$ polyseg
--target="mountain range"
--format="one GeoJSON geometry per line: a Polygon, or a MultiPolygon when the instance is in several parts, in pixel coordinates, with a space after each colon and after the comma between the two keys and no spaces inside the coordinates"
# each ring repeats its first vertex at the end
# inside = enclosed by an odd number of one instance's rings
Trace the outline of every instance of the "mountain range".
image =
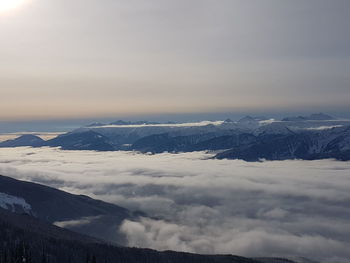
{"type": "Polygon", "coordinates": [[[13,147],[26,146],[39,147],[43,146],[58,147],[67,150],[92,150],[101,151],[132,150],[151,153],[172,152],[209,151],[214,152],[216,158],[241,159],[248,161],[256,161],[262,159],[270,160],[303,159],[309,160],[331,158],[342,160],[350,160],[350,140],[349,136],[350,120],[338,120],[331,116],[322,113],[318,113],[307,116],[287,117],[279,121],[274,120],[263,117],[255,117],[247,116],[237,121],[228,120],[222,121],[213,121],[194,123],[168,123],[162,124],[151,122],[134,122],[118,121],[107,125],[99,124],[86,126],[61,135],[53,139],[45,141],[35,135],[24,135],[15,139],[0,143],[0,147],[13,147]]]}

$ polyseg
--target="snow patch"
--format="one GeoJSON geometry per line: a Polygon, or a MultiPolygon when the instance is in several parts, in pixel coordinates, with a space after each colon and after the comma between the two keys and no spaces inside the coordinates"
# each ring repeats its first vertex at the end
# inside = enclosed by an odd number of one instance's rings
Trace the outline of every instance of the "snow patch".
{"type": "Polygon", "coordinates": [[[335,128],[343,127],[345,125],[333,125],[331,126],[323,126],[315,127],[305,128],[305,130],[325,130],[335,128]]]}
{"type": "Polygon", "coordinates": [[[31,210],[31,205],[26,202],[23,198],[10,195],[3,193],[0,192],[0,206],[1,208],[9,210],[13,212],[16,212],[17,208],[20,207],[27,213],[30,213],[32,209],[31,210]]]}
{"type": "Polygon", "coordinates": [[[91,216],[89,217],[83,217],[79,219],[63,221],[57,221],[53,223],[55,225],[59,227],[65,228],[81,226],[90,224],[93,221],[97,219],[101,218],[101,216],[91,216]]]}
{"type": "Polygon", "coordinates": [[[272,118],[271,119],[263,120],[262,120],[258,122],[262,125],[270,124],[274,122],[276,122],[276,120],[272,118]]]}

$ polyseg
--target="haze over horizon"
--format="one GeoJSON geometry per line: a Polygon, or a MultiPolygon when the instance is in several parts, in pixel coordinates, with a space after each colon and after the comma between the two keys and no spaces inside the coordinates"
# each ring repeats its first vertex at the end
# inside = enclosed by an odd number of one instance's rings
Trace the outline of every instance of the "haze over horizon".
{"type": "Polygon", "coordinates": [[[323,112],[349,114],[350,82],[350,29],[348,21],[350,16],[350,2],[345,0],[328,1],[324,0],[296,1],[191,0],[111,1],[84,0],[68,1],[25,0],[15,8],[0,10],[0,91],[0,121],[56,119],[110,118],[114,116],[148,116],[192,114],[235,112],[323,112]]]}

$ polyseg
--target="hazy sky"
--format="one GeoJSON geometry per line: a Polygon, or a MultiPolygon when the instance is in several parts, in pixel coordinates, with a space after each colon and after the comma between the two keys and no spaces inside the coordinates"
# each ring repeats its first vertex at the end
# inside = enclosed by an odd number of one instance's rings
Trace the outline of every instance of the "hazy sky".
{"type": "Polygon", "coordinates": [[[252,111],[300,109],[332,109],[340,111],[350,111],[350,0],[340,0],[177,0],[24,0],[22,5],[8,11],[0,11],[0,119],[5,120],[61,117],[65,118],[125,115],[131,114],[227,111],[252,111]]]}

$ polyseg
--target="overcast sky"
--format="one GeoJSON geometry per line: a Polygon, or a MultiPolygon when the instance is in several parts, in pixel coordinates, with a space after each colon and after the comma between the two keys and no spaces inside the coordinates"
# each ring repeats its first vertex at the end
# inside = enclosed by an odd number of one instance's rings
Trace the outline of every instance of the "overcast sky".
{"type": "Polygon", "coordinates": [[[46,118],[78,118],[153,113],[253,111],[257,112],[302,109],[349,111],[350,85],[350,1],[346,0],[249,0],[73,0],[24,0],[23,4],[9,11],[0,11],[0,120],[46,118]]]}

